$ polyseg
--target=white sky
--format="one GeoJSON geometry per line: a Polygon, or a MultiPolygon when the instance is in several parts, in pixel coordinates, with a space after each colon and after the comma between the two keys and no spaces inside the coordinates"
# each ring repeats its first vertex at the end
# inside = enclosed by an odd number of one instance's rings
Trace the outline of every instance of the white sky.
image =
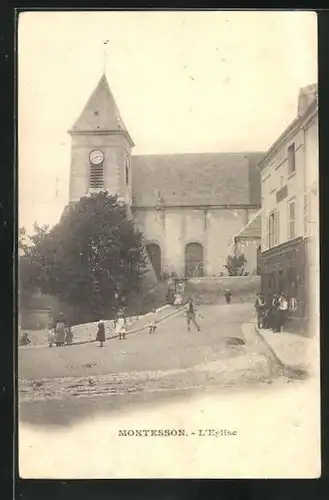
{"type": "Polygon", "coordinates": [[[317,16],[311,12],[207,12],[27,12],[19,17],[19,65],[18,69],[19,91],[19,194],[20,216],[19,224],[31,229],[33,222],[55,224],[68,200],[70,157],[70,136],[66,133],[78,116],[103,73],[103,41],[109,39],[106,74],[123,119],[136,145],[132,153],[216,152],[257,150],[266,150],[296,115],[299,88],[317,81],[317,16]],[[56,196],[56,180],[58,176],[58,187],[56,196]]]}

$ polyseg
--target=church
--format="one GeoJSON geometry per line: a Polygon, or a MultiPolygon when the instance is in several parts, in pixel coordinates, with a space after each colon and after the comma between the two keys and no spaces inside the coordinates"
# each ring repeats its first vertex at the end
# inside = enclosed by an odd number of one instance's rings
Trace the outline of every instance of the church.
{"type": "MultiPolygon", "coordinates": [[[[122,119],[105,75],[103,75],[78,119],[69,131],[72,139],[69,200],[72,204],[90,193],[105,190],[113,194],[117,194],[126,205],[143,235],[148,253],[156,275],[161,278],[164,274],[191,277],[227,275],[225,265],[227,256],[232,254],[234,247],[234,238],[257,214],[261,206],[261,185],[258,164],[265,154],[261,152],[132,155],[134,143],[122,119]]],[[[247,248],[245,254],[247,260],[246,269],[253,275],[256,271],[256,260],[253,247],[249,257],[247,248]]]]}

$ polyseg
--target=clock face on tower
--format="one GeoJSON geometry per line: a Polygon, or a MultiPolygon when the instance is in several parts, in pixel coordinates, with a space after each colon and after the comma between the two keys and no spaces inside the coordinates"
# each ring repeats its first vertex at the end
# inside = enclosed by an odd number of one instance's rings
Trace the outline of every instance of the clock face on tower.
{"type": "Polygon", "coordinates": [[[104,159],[104,153],[100,150],[93,150],[90,154],[90,156],[89,156],[91,164],[96,165],[98,165],[102,163],[104,159]]]}

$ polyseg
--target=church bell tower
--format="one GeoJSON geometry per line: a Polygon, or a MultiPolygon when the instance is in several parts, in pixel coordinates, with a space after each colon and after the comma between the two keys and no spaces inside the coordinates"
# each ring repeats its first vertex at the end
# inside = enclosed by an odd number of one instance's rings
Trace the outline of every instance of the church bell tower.
{"type": "Polygon", "coordinates": [[[72,138],[71,153],[70,188],[70,202],[75,202],[86,195],[103,190],[120,197],[129,208],[131,206],[132,194],[131,151],[134,144],[123,122],[106,78],[104,74],[89,99],[79,118],[69,132],[72,138]]]}

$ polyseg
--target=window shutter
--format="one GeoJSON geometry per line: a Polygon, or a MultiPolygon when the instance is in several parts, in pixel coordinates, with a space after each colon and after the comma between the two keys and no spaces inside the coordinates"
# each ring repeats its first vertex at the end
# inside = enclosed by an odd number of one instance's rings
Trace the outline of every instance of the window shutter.
{"type": "Polygon", "coordinates": [[[90,168],[90,188],[96,189],[100,189],[103,188],[103,182],[104,184],[103,175],[103,164],[99,164],[101,165],[91,165],[90,168]]]}

